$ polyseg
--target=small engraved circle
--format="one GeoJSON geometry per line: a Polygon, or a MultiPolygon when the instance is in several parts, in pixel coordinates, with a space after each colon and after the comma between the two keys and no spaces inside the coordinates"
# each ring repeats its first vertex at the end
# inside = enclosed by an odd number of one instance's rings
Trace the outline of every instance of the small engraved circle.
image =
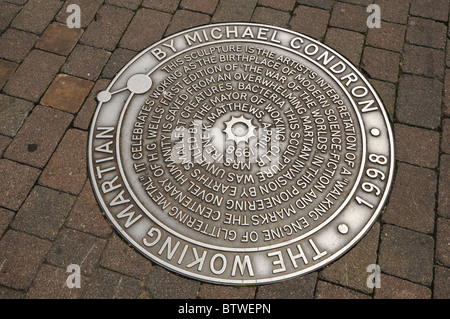
{"type": "Polygon", "coordinates": [[[102,91],[97,94],[97,100],[100,102],[104,103],[108,102],[111,98],[112,96],[110,92],[106,91],[102,91]]]}
{"type": "Polygon", "coordinates": [[[338,227],[338,231],[342,234],[347,234],[349,230],[348,226],[345,224],[339,224],[338,227]]]}
{"type": "Polygon", "coordinates": [[[380,136],[381,133],[379,129],[375,128],[372,128],[370,131],[371,135],[376,137],[380,136]]]}
{"type": "Polygon", "coordinates": [[[150,77],[148,75],[144,74],[137,74],[130,77],[127,82],[127,87],[132,93],[137,94],[141,94],[146,92],[150,89],[152,85],[152,81],[150,77]]]}

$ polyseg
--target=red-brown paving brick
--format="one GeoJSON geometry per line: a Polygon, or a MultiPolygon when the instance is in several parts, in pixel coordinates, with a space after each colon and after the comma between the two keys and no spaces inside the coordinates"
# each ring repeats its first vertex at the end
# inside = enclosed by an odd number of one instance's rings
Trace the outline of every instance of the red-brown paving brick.
{"type": "Polygon", "coordinates": [[[45,105],[71,113],[77,113],[81,107],[84,101],[94,84],[92,81],[90,81],[65,74],[58,74],[43,97],[40,102],[43,105],[45,105]]]}
{"type": "Polygon", "coordinates": [[[83,34],[84,30],[80,28],[71,28],[67,27],[67,25],[55,22],[50,24],[40,38],[36,45],[36,47],[43,50],[52,52],[58,54],[64,55],[68,55],[72,50],[75,46],[82,34],[83,34]]]}

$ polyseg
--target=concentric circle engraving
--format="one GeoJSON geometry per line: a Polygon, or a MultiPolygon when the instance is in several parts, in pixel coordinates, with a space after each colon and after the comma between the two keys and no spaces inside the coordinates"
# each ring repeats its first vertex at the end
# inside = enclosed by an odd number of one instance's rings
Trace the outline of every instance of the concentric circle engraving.
{"type": "Polygon", "coordinates": [[[108,217],[123,237],[144,255],[171,270],[197,279],[221,284],[250,285],[275,282],[313,271],[335,260],[360,240],[376,220],[387,197],[392,179],[394,155],[391,128],[381,100],[362,74],[337,52],[304,35],[272,26],[234,23],[203,26],[176,34],[164,39],[142,52],[123,68],[109,86],[97,96],[99,102],[91,127],[89,143],[89,165],[91,181],[99,202],[108,217]]]}

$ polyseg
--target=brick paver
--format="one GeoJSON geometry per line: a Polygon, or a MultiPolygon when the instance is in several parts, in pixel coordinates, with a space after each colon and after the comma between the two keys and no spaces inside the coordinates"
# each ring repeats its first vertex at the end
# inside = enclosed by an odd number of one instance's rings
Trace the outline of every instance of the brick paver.
{"type": "Polygon", "coordinates": [[[39,186],[35,186],[17,214],[16,215],[11,225],[12,228],[46,239],[54,240],[56,237],[69,212],[75,201],[74,196],[43,187],[39,186]]]}
{"type": "Polygon", "coordinates": [[[73,28],[69,28],[64,24],[54,22],[48,26],[36,45],[37,48],[55,53],[62,55],[68,55],[72,50],[85,30],[81,29],[73,28]]]}
{"type": "Polygon", "coordinates": [[[64,62],[64,57],[36,49],[31,51],[16,71],[11,77],[3,89],[5,93],[32,101],[37,102],[45,91],[64,62]]]}
{"type": "Polygon", "coordinates": [[[420,298],[450,299],[450,34],[448,24],[450,5],[448,0],[94,0],[7,0],[0,2],[0,298],[134,298],[207,299],[365,299],[420,298]],[[277,284],[247,287],[231,287],[200,282],[170,272],[143,257],[118,235],[97,204],[87,173],[86,151],[89,126],[97,104],[95,97],[127,62],[140,51],[166,36],[193,26],[231,21],[263,23],[292,29],[322,41],[343,55],[365,74],[384,102],[393,125],[396,149],[396,172],[391,194],[382,215],[364,238],[351,250],[337,261],[318,271],[277,284]],[[381,7],[381,29],[371,29],[366,26],[367,6],[373,2],[381,7]],[[78,4],[81,10],[81,29],[70,29],[66,25],[69,4],[78,4]],[[366,284],[369,264],[379,264],[381,272],[381,288],[369,288],[366,284]],[[81,265],[81,288],[68,288],[66,281],[70,274],[66,268],[71,264],[81,265]]]}
{"type": "Polygon", "coordinates": [[[301,32],[312,37],[317,39],[321,39],[325,34],[327,26],[329,19],[329,12],[325,10],[310,7],[306,6],[299,6],[294,10],[294,15],[290,23],[291,28],[295,31],[301,32]]]}
{"type": "Polygon", "coordinates": [[[39,168],[43,168],[47,163],[74,117],[67,113],[44,106],[38,105],[33,111],[17,134],[5,153],[3,157],[39,168]]]}
{"type": "Polygon", "coordinates": [[[86,160],[87,132],[74,129],[70,129],[64,137],[40,177],[39,182],[42,185],[76,195],[80,192],[85,182],[87,174],[86,170],[86,160]]]}
{"type": "Polygon", "coordinates": [[[81,107],[84,101],[94,84],[94,83],[90,81],[65,74],[58,74],[50,86],[41,100],[41,104],[45,105],[71,113],[77,113],[81,107]]]}

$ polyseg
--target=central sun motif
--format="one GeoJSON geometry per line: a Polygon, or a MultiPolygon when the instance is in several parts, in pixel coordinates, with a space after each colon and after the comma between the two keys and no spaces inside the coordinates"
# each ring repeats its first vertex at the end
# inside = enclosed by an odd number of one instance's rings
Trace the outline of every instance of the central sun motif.
{"type": "Polygon", "coordinates": [[[227,135],[226,140],[233,140],[237,144],[244,142],[248,143],[251,137],[256,137],[255,132],[256,127],[252,123],[251,119],[247,119],[242,115],[239,117],[233,117],[228,121],[224,123],[226,127],[224,131],[227,135]]]}

